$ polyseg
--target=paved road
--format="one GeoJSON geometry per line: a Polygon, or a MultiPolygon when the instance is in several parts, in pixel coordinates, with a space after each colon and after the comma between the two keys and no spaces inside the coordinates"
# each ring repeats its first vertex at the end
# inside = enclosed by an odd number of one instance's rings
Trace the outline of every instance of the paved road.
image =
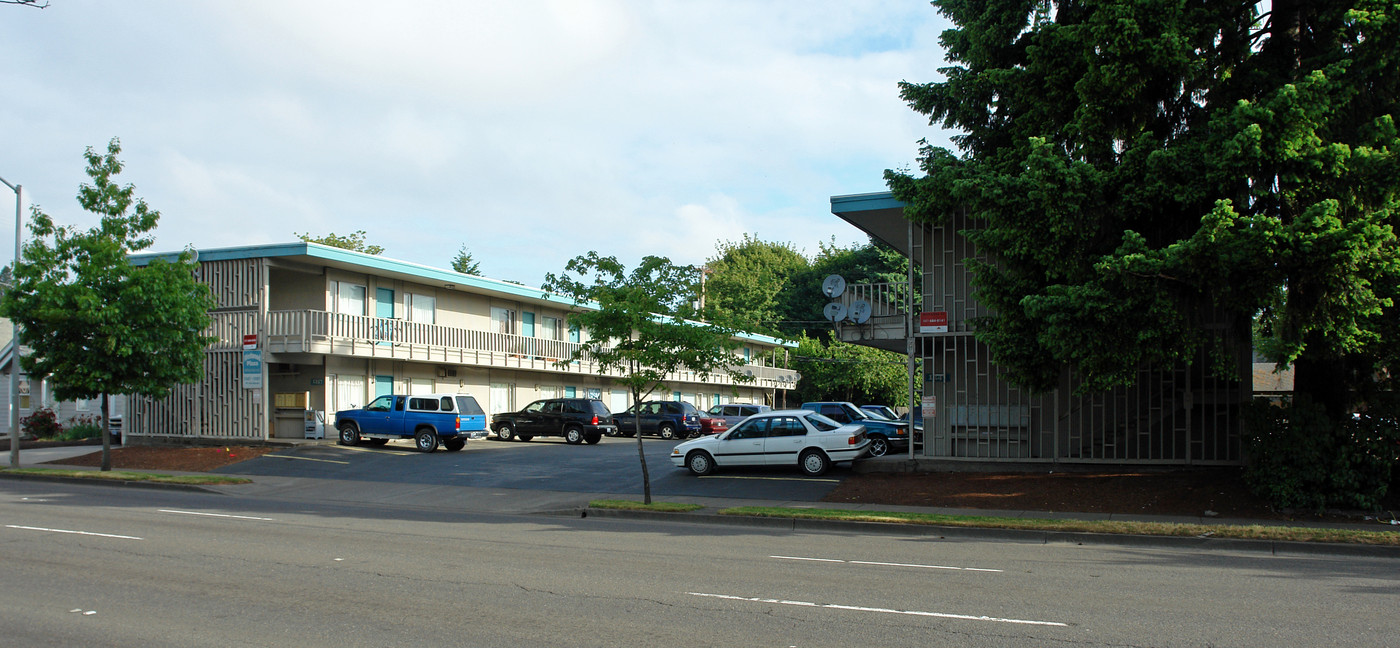
{"type": "MultiPolygon", "coordinates": [[[[555,439],[536,439],[529,442],[471,441],[463,451],[425,454],[413,451],[410,442],[394,442],[384,447],[308,446],[276,451],[258,459],[231,465],[218,473],[344,480],[348,481],[557,491],[640,496],[643,490],[636,438],[604,438],[599,444],[573,446],[555,439]]],[[[793,501],[819,501],[850,473],[850,467],[839,466],[818,478],[805,477],[794,468],[743,468],[724,470],[702,479],[674,466],[669,459],[670,450],[679,442],[647,437],[644,442],[653,496],[685,496],[763,499],[793,501]]]]}
{"type": "Polygon", "coordinates": [[[1395,559],[1264,556],[1258,554],[946,540],[928,536],[782,532],[748,528],[573,517],[497,515],[411,507],[327,503],[33,481],[0,480],[0,545],[5,547],[0,626],[5,645],[228,646],[777,646],[1246,646],[1395,645],[1392,623],[1400,583],[1395,559]]]}

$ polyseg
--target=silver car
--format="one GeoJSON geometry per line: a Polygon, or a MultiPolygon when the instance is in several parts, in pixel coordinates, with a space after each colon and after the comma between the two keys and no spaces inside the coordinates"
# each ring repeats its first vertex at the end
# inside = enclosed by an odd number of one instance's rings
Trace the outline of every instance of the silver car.
{"type": "Polygon", "coordinates": [[[771,406],[754,404],[725,404],[713,406],[705,412],[711,418],[721,418],[725,420],[727,427],[731,428],[750,416],[771,410],[771,406]]]}

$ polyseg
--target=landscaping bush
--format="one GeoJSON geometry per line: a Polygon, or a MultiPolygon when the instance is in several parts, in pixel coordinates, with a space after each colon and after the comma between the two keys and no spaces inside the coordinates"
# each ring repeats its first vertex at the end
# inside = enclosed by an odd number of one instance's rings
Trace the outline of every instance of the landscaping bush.
{"type": "Polygon", "coordinates": [[[41,408],[20,419],[22,433],[27,436],[42,439],[49,439],[57,436],[63,429],[51,408],[41,408]]]}
{"type": "Polygon", "coordinates": [[[1391,482],[1393,467],[1400,458],[1400,434],[1395,425],[1400,410],[1394,400],[1372,402],[1364,415],[1340,423],[1327,417],[1322,408],[1304,398],[1298,398],[1278,406],[1256,402],[1247,411],[1245,441],[1249,460],[1244,477],[1251,490],[1277,507],[1320,511],[1329,508],[1376,510],[1381,508],[1391,482]]]}
{"type": "Polygon", "coordinates": [[[94,415],[78,415],[69,419],[68,427],[56,436],[56,440],[69,441],[88,439],[100,437],[102,432],[101,417],[94,415]]]}

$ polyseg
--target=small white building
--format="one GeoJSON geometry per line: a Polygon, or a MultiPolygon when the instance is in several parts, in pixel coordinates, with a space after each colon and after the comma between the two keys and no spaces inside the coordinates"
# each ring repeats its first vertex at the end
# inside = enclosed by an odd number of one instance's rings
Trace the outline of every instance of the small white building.
{"type": "MultiPolygon", "coordinates": [[[[179,386],[165,399],[132,397],[125,407],[124,433],[128,442],[250,442],[284,438],[303,438],[321,431],[333,438],[333,411],[361,406],[380,394],[450,392],[472,394],[489,414],[515,410],[536,399],[554,397],[598,397],[615,413],[631,406],[629,391],[588,361],[558,365],[585,341],[588,333],[568,324],[569,303],[535,288],[307,242],[199,250],[197,275],[212,290],[217,303],[211,333],[219,339],[207,351],[203,382],[179,386]]],[[[683,400],[702,408],[728,402],[780,404],[799,376],[788,368],[788,353],[796,344],[760,335],[741,335],[736,365],[755,380],[741,384],[722,376],[681,373],[668,380],[669,392],[651,398],[683,400]]],[[[175,254],[132,256],[136,265],[175,254]]]]}

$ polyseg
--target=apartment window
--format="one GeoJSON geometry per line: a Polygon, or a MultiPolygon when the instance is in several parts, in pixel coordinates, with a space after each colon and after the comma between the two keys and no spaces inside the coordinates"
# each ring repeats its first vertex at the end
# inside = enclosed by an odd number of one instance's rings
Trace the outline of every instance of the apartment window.
{"type": "Polygon", "coordinates": [[[492,328],[496,333],[513,334],[516,332],[514,318],[515,314],[513,310],[499,307],[491,307],[492,328]]]}
{"type": "Polygon", "coordinates": [[[550,340],[559,340],[562,322],[561,318],[547,316],[543,317],[541,337],[550,340]]]}
{"type": "Polygon", "coordinates": [[[492,382],[489,388],[491,413],[502,413],[514,411],[513,386],[508,383],[496,383],[492,382]]]}
{"type": "Polygon", "coordinates": [[[367,286],[345,282],[333,282],[335,295],[334,312],[343,314],[363,316],[366,314],[367,286]]]}
{"type": "Polygon", "coordinates": [[[560,398],[561,387],[553,385],[539,385],[539,391],[540,397],[544,399],[560,398]]]}
{"type": "Polygon", "coordinates": [[[353,409],[367,402],[366,393],[367,382],[365,376],[355,375],[339,375],[331,377],[334,390],[333,399],[334,407],[336,411],[353,409]]]}
{"type": "Polygon", "coordinates": [[[409,317],[409,321],[418,323],[429,324],[435,324],[435,297],[421,294],[408,293],[406,296],[409,317]]]}

